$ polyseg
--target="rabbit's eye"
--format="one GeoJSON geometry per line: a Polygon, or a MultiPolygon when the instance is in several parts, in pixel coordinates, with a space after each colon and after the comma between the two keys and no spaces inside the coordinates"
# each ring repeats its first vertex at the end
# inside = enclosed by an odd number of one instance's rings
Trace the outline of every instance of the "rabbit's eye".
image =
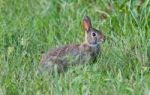
{"type": "Polygon", "coordinates": [[[92,36],[94,36],[95,38],[96,34],[97,33],[92,32],[92,36]]]}

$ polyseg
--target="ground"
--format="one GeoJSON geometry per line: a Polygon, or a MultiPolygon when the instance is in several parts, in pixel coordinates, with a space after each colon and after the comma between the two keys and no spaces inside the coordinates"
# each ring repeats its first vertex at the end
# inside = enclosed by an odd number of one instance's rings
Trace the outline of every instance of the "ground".
{"type": "Polygon", "coordinates": [[[150,5],[149,7],[150,1],[148,0],[118,0],[114,1],[110,0],[63,0],[0,0],[0,95],[150,95],[150,72],[149,68],[150,60],[150,5]],[[52,75],[44,71],[41,73],[38,72],[40,58],[42,53],[47,51],[50,49],[63,45],[75,43],[77,44],[82,42],[84,39],[84,33],[82,25],[82,20],[85,15],[91,16],[92,23],[95,28],[103,30],[103,32],[106,36],[106,41],[102,45],[102,54],[98,56],[98,60],[94,63],[90,63],[88,64],[75,67],[70,67],[65,73],[61,74],[56,73],[52,75]]]}

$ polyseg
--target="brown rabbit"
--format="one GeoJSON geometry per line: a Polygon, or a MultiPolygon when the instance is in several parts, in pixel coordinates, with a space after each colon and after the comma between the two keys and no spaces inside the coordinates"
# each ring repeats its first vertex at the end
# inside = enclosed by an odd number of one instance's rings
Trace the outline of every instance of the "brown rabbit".
{"type": "Polygon", "coordinates": [[[90,18],[87,16],[85,16],[83,20],[83,25],[85,33],[85,40],[81,44],[75,45],[69,45],[58,48],[52,51],[50,51],[44,54],[43,55],[40,63],[45,67],[46,67],[51,70],[53,70],[55,68],[59,71],[64,71],[66,67],[70,66],[71,65],[80,64],[84,64],[90,61],[91,60],[95,60],[97,55],[99,54],[101,50],[100,49],[101,42],[103,42],[105,38],[101,31],[99,31],[93,28],[91,24],[90,18]]]}

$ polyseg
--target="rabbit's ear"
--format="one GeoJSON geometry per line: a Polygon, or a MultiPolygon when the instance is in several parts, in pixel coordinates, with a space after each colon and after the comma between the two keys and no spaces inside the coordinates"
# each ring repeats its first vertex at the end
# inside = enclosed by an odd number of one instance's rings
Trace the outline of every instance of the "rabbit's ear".
{"type": "Polygon", "coordinates": [[[87,31],[92,27],[90,18],[87,16],[85,16],[83,20],[83,27],[85,31],[87,31]]]}

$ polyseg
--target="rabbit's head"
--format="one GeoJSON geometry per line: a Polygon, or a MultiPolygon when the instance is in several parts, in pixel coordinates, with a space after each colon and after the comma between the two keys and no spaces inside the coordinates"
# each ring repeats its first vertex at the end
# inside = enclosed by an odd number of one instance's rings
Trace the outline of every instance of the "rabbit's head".
{"type": "Polygon", "coordinates": [[[96,46],[103,42],[105,39],[105,37],[101,31],[94,28],[92,26],[90,18],[87,16],[85,16],[83,20],[83,26],[85,33],[85,42],[90,46],[96,46]]]}

